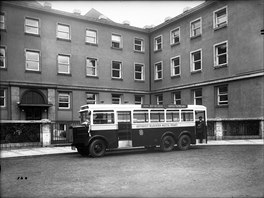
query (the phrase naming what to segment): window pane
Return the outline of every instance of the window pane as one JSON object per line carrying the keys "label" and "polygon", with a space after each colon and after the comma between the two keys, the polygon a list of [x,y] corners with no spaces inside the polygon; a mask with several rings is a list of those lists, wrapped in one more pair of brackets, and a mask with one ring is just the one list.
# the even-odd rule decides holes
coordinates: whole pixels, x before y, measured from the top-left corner
{"label": "window pane", "polygon": [[200,52],[197,52],[193,53],[193,55],[194,61],[202,59],[201,58],[201,53]]}
{"label": "window pane", "polygon": [[113,62],[112,67],[114,69],[120,69],[120,63],[116,62]]}
{"label": "window pane", "polygon": [[121,36],[117,35],[112,35],[112,41],[119,42],[117,43],[121,42]]}
{"label": "window pane", "polygon": [[38,27],[38,20],[28,19],[26,19],[26,25],[29,26]]}
{"label": "window pane", "polygon": [[58,31],[63,32],[69,32],[69,26],[59,25],[58,26]]}
{"label": "window pane", "polygon": [[27,50],[26,55],[27,60],[39,61],[39,53],[35,52],[32,52],[28,51]]}
{"label": "window pane", "polygon": [[228,89],[227,90],[227,86],[221,86],[223,87],[219,87],[219,94],[226,93],[227,93]]}
{"label": "window pane", "polygon": [[62,64],[69,64],[69,57],[67,56],[58,56],[58,62]]}

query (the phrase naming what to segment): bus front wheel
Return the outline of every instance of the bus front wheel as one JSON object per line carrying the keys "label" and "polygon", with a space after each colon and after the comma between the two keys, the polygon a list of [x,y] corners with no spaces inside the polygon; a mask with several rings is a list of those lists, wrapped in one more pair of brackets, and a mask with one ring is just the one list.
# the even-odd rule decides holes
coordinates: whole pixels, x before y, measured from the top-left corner
{"label": "bus front wheel", "polygon": [[189,136],[187,135],[182,135],[179,139],[177,145],[180,150],[185,150],[189,149],[191,142],[191,140]]}
{"label": "bus front wheel", "polygon": [[89,152],[92,157],[100,157],[104,155],[105,154],[106,146],[105,142],[104,141],[100,139],[97,139],[95,140],[91,143],[89,148]]}
{"label": "bus front wheel", "polygon": [[166,136],[162,138],[161,145],[160,147],[163,152],[168,152],[173,150],[174,149],[175,141],[173,137],[171,136]]}

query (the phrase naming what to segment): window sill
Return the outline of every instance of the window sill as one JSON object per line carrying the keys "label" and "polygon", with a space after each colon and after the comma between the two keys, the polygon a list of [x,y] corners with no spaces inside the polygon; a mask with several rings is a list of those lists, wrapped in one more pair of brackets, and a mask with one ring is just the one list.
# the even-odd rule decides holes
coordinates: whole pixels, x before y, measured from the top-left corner
{"label": "window sill", "polygon": [[215,29],[212,30],[216,31],[227,27],[227,24],[223,24],[225,25],[221,25],[213,28]]}
{"label": "window sill", "polygon": [[71,108],[62,108],[58,107],[58,110],[61,111],[71,111]]}
{"label": "window sill", "polygon": [[161,49],[157,49],[159,50],[154,50],[154,53],[161,52],[163,50]]}
{"label": "window sill", "polygon": [[86,74],[86,78],[92,78],[99,79],[99,76],[87,75]]}
{"label": "window sill", "polygon": [[199,38],[203,35],[202,34],[198,34],[200,35],[192,36],[191,35],[190,39],[193,40],[197,38]]}
{"label": "window sill", "polygon": [[154,82],[158,82],[163,80],[162,79],[154,79]]}
{"label": "window sill", "polygon": [[134,53],[138,53],[143,54],[146,52],[144,51],[140,51],[134,50]]}
{"label": "window sill", "polygon": [[25,32],[25,35],[37,37],[40,37],[40,34],[37,34]]}
{"label": "window sill", "polygon": [[0,29],[1,32],[7,32],[7,29],[5,27],[4,29]]}
{"label": "window sill", "polygon": [[142,80],[134,79],[135,82],[140,83],[145,83],[145,80]]}
{"label": "window sill", "polygon": [[123,79],[121,78],[113,78],[112,76],[112,80],[123,81]]}
{"label": "window sill", "polygon": [[98,44],[96,43],[91,43],[85,42],[86,45],[98,47]]}
{"label": "window sill", "polygon": [[195,71],[191,71],[191,74],[195,74],[200,73],[203,71],[201,70],[197,70]]}
{"label": "window sill", "polygon": [[111,49],[118,50],[122,51],[123,49],[124,48],[119,48],[111,46]]}
{"label": "window sill", "polygon": [[226,105],[216,105],[216,108],[228,108],[228,104]]}
{"label": "window sill", "polygon": [[57,37],[57,40],[69,42],[71,42],[71,40],[70,39],[60,38]]}
{"label": "window sill", "polygon": [[67,76],[71,77],[72,75],[71,74],[61,73],[57,73],[58,76]]}
{"label": "window sill", "polygon": [[218,69],[227,67],[229,65],[225,64],[221,64],[223,65],[214,65],[214,69]]}
{"label": "window sill", "polygon": [[5,71],[7,71],[7,67],[0,67],[0,70]]}
{"label": "window sill", "polygon": [[182,76],[179,74],[178,75],[174,75],[170,77],[173,79],[174,78],[180,78]]}
{"label": "window sill", "polygon": [[176,42],[178,43],[174,43],[170,44],[171,46],[172,47],[180,45],[180,42]]}
{"label": "window sill", "polygon": [[41,74],[41,71],[29,70],[25,70],[26,73],[34,73]]}

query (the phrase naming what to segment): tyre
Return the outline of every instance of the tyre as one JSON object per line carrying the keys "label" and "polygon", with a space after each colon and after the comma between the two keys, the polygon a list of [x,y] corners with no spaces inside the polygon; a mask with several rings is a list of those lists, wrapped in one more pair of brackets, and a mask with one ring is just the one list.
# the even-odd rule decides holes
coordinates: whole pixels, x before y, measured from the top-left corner
{"label": "tyre", "polygon": [[191,142],[191,140],[189,136],[187,135],[182,135],[179,139],[177,145],[180,150],[185,150],[189,149]]}
{"label": "tyre", "polygon": [[100,157],[104,155],[105,154],[106,146],[105,141],[100,139],[95,139],[97,140],[92,141],[92,143],[91,143],[89,148],[89,152],[92,157]]}
{"label": "tyre", "polygon": [[80,155],[84,156],[88,156],[89,155],[89,151],[88,148],[84,147],[77,147],[77,150]]}
{"label": "tyre", "polygon": [[175,141],[173,137],[171,136],[167,136],[163,137],[163,138],[161,142],[161,146],[160,144],[161,151],[166,152],[172,151],[174,149]]}

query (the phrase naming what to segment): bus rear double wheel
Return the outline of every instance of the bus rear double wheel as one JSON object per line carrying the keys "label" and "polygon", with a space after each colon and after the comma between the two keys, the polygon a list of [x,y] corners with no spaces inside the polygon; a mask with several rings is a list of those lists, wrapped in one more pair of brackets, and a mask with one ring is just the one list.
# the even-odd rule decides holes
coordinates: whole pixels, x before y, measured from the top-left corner
{"label": "bus rear double wheel", "polygon": [[191,142],[190,136],[185,134],[183,135],[181,135],[177,143],[177,148],[178,146],[179,150],[188,150],[190,146]]}

